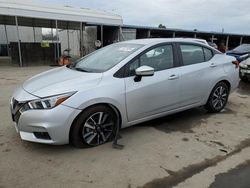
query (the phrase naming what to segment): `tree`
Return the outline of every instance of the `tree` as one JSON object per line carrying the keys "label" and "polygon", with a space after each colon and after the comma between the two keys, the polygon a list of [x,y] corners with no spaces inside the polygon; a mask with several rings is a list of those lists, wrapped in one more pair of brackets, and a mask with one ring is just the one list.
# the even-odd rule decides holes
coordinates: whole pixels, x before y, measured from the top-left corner
{"label": "tree", "polygon": [[159,24],[158,28],[166,29],[166,26],[162,24]]}

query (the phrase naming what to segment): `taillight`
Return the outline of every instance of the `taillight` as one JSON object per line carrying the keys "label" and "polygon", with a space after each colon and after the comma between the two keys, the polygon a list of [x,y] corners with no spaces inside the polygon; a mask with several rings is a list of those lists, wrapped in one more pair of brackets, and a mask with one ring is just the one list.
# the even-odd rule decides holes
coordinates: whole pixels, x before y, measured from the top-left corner
{"label": "taillight", "polygon": [[237,68],[239,67],[239,61],[235,60],[237,61],[232,61],[232,64],[234,64],[236,69]]}

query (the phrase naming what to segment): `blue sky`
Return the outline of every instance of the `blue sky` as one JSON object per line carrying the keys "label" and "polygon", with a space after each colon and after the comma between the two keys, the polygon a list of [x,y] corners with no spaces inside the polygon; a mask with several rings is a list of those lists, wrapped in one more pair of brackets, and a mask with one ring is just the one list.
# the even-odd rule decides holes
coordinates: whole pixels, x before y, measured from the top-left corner
{"label": "blue sky", "polygon": [[124,24],[152,26],[158,26],[160,23],[165,25],[170,28],[191,29],[197,29],[201,31],[214,31],[221,32],[223,27],[225,32],[250,34],[250,0],[229,0],[225,1],[213,0],[155,0],[148,1],[142,0],[42,0],[43,4],[56,4],[62,6],[68,5],[75,7],[84,7],[113,12],[122,16],[123,18]]}

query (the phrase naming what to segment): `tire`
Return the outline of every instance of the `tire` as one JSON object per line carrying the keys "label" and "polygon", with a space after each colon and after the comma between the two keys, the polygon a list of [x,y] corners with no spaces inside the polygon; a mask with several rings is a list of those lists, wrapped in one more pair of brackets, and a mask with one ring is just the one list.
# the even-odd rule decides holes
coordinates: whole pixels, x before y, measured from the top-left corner
{"label": "tire", "polygon": [[229,93],[229,89],[226,83],[224,82],[219,82],[213,89],[211,92],[207,102],[205,106],[205,107],[209,112],[214,113],[220,112],[225,106],[227,104]]}
{"label": "tire", "polygon": [[105,143],[112,140],[114,138],[118,124],[118,118],[117,118],[115,113],[112,109],[107,106],[103,105],[97,105],[84,110],[74,122],[70,133],[70,143],[79,148],[89,147],[93,147],[104,144]]}

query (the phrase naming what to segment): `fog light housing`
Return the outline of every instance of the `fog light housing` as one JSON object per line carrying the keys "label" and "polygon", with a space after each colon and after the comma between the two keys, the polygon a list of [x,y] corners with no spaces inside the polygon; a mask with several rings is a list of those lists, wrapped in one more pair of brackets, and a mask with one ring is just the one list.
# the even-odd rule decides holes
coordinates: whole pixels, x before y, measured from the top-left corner
{"label": "fog light housing", "polygon": [[35,132],[32,134],[34,134],[36,138],[40,139],[51,140],[51,138],[48,132]]}

